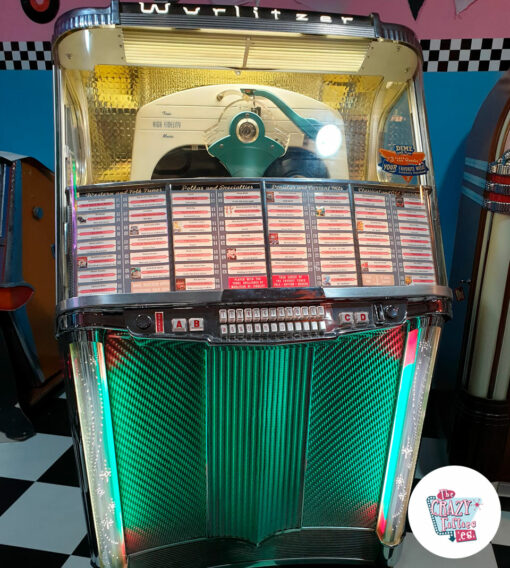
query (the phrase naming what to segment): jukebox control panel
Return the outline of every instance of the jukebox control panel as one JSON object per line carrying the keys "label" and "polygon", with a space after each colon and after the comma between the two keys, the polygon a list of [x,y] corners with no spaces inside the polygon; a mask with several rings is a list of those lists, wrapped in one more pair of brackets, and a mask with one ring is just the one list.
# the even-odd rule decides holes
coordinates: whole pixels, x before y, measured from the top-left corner
{"label": "jukebox control panel", "polygon": [[158,337],[192,340],[206,340],[213,343],[236,342],[280,341],[284,342],[326,338],[332,338],[345,333],[402,324],[406,320],[407,310],[406,302],[392,302],[383,303],[359,303],[331,302],[318,304],[266,305],[239,305],[226,307],[220,306],[138,309],[126,310],[126,324],[130,332],[135,336]]}

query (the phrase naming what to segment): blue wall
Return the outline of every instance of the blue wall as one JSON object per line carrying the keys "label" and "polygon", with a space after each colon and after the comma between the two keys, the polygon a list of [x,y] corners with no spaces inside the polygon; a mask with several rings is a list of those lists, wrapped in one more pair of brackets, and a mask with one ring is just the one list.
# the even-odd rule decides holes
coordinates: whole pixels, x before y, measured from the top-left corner
{"label": "blue wall", "polygon": [[424,73],[424,86],[436,181],[447,270],[450,271],[455,235],[459,201],[462,184],[465,153],[465,141],[481,105],[490,91],[501,76],[501,72],[453,72]]}
{"label": "blue wall", "polygon": [[50,169],[54,170],[53,123],[52,71],[13,71],[1,70],[0,75],[0,151],[6,151],[35,157]]}
{"label": "blue wall", "polygon": [[[489,92],[500,77],[500,72],[439,72],[423,74],[434,164],[438,194],[447,268],[449,272],[453,250],[459,198],[462,184],[465,139],[470,130],[479,108]],[[0,149],[33,156],[53,170],[53,129],[52,75],[51,71],[0,71],[0,107],[1,111]]]}

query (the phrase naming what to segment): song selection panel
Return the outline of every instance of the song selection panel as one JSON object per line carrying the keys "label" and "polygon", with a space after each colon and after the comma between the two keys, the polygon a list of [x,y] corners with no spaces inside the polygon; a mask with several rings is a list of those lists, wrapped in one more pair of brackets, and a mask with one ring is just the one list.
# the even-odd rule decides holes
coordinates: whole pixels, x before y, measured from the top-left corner
{"label": "song selection panel", "polygon": [[166,195],[164,191],[157,191],[122,195],[122,225],[124,256],[124,274],[125,292],[138,293],[148,293],[167,292],[171,290],[170,279],[170,267]]}
{"label": "song selection panel", "polygon": [[391,200],[392,194],[367,190],[357,187],[354,192],[354,196],[356,231],[358,243],[362,282],[363,286],[392,286],[399,284],[398,261],[394,232],[394,225]]}
{"label": "song selection panel", "polygon": [[415,193],[405,193],[395,196],[395,205],[398,227],[400,249],[402,260],[402,284],[408,285],[419,284],[436,284],[436,274],[429,220],[427,198],[422,199]]}
{"label": "song selection panel", "polygon": [[172,227],[174,287],[176,291],[194,290],[217,290],[221,288],[220,263],[218,250],[219,242],[217,212],[217,193],[213,188],[199,189],[195,191],[172,188],[170,195]]}
{"label": "song selection panel", "polygon": [[171,291],[302,287],[387,286],[437,283],[429,218],[428,197],[414,192],[393,192],[364,187],[354,187],[352,204],[349,189],[343,185],[273,183],[265,186],[265,212],[263,194],[258,184],[181,186],[144,192],[134,190],[115,194],[84,194],[77,199],[76,231],[76,275],[78,296],[98,294],[165,292]]}
{"label": "song selection panel", "polygon": [[319,186],[310,188],[311,208],[311,221],[317,285],[325,287],[359,286],[349,191],[343,186]]}
{"label": "song selection panel", "polygon": [[268,288],[268,281],[261,192],[258,186],[243,185],[239,187],[231,186],[217,190],[218,206],[218,221],[220,240],[220,254],[223,289],[243,289]]}
{"label": "song selection panel", "polygon": [[314,263],[312,248],[310,216],[310,211],[306,186],[298,185],[294,186],[274,184],[267,186],[265,191],[271,272],[271,286],[279,288],[292,287],[306,287],[315,286]]}
{"label": "song selection panel", "polygon": [[114,195],[100,196],[96,195],[90,196],[82,196],[77,201],[76,226],[76,270],[77,292],[78,296],[101,294],[115,294],[123,291],[122,282],[121,257],[122,251],[120,222],[121,212],[120,196]]}

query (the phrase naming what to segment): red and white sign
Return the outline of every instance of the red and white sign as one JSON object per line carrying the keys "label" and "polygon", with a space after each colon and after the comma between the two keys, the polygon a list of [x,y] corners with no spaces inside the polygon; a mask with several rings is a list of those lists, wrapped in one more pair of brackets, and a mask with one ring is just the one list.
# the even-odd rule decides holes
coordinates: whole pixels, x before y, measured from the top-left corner
{"label": "red and white sign", "polygon": [[354,241],[352,233],[342,233],[318,232],[318,241],[320,245],[345,244],[353,244]]}
{"label": "red and white sign", "polygon": [[224,214],[225,218],[254,218],[262,216],[262,209],[261,205],[246,205],[228,205],[224,207]]}
{"label": "red and white sign", "polygon": [[235,262],[228,262],[228,271],[229,275],[243,275],[262,274],[266,274],[266,262],[241,262],[237,261]]}
{"label": "red and white sign", "polygon": [[155,321],[155,333],[161,334],[160,333],[165,333],[164,320],[164,313],[162,312],[156,312],[154,313]]}
{"label": "red and white sign", "polygon": [[355,261],[329,260],[321,261],[321,269],[323,273],[346,272],[352,272],[356,271],[356,265]]}
{"label": "red and white sign", "polygon": [[167,250],[160,250],[160,251],[137,253],[130,253],[130,263],[133,265],[145,264],[162,263],[169,263],[169,254]]}
{"label": "red and white sign", "polygon": [[128,203],[130,208],[139,207],[162,207],[166,206],[166,199],[165,194],[158,194],[144,193],[146,194],[132,195],[128,196]]}
{"label": "red and white sign", "polygon": [[168,248],[168,239],[166,236],[164,237],[133,238],[130,239],[129,246],[131,251],[144,250],[151,250],[161,248]]}
{"label": "red and white sign", "polygon": [[77,205],[77,209],[79,213],[86,213],[89,211],[99,211],[114,210],[115,206],[115,200],[112,198],[99,198],[97,199],[82,199],[78,200]]}
{"label": "red and white sign", "polygon": [[208,274],[213,275],[214,273],[214,263],[175,263],[175,272],[176,276],[183,276],[187,275],[192,276],[204,275]]}
{"label": "red and white sign", "polygon": [[154,221],[162,221],[166,222],[167,217],[167,213],[166,209],[162,208],[163,209],[135,209],[129,211],[129,223],[138,223]]}
{"label": "red and white sign", "polygon": [[173,221],[173,233],[196,232],[211,232],[212,228],[211,221],[206,219],[202,220],[187,220],[183,220]]}
{"label": "red and white sign", "polygon": [[277,217],[281,218],[290,217],[303,217],[303,207],[299,205],[275,204],[268,204],[267,209],[268,217]]}
{"label": "red and white sign", "polygon": [[202,234],[173,234],[173,241],[174,247],[211,247],[213,243],[212,236],[211,234],[204,233]]}
{"label": "red and white sign", "polygon": [[[182,207],[178,207],[173,207],[172,214],[173,219],[177,219],[204,218],[211,218],[211,206],[190,206]],[[130,219],[131,221],[131,214]]]}
{"label": "red and white sign", "polygon": [[79,242],[77,245],[77,252],[78,256],[85,254],[92,253],[99,253],[116,252],[116,240],[98,240],[100,241],[95,241]]}
{"label": "red and white sign", "polygon": [[193,205],[210,204],[210,194],[206,192],[196,192],[180,191],[178,192],[172,192],[171,199],[172,205]]}

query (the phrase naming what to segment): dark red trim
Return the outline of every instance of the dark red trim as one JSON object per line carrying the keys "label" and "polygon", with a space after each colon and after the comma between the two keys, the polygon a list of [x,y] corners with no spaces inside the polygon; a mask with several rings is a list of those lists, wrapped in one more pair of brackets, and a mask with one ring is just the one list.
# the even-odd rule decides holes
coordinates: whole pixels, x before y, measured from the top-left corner
{"label": "dark red trim", "polygon": [[484,194],[484,199],[488,200],[489,201],[500,203],[506,203],[510,204],[510,194],[506,195],[498,193],[485,191]]}

